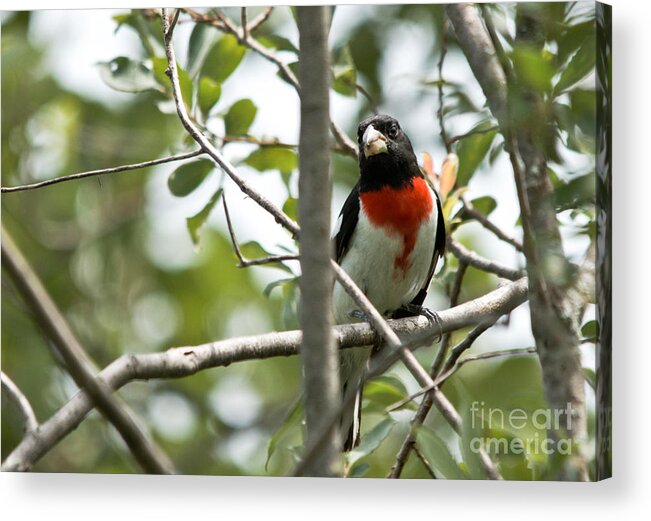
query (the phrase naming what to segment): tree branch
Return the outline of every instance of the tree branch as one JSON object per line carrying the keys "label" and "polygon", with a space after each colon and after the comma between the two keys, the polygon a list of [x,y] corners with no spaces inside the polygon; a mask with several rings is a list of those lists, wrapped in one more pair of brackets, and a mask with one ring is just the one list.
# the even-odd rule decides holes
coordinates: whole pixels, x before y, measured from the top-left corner
{"label": "tree branch", "polygon": [[171,162],[193,158],[205,152],[201,149],[190,152],[176,155],[148,161],[103,169],[88,171],[47,180],[30,184],[11,187],[0,187],[0,193],[6,193],[15,192],[35,189],[68,181],[76,180],[88,177],[98,176],[149,167]]}
{"label": "tree branch", "polygon": [[17,289],[34,314],[39,324],[47,335],[52,340],[51,344],[64,361],[68,371],[77,385],[88,393],[98,408],[107,419],[118,431],[136,459],[146,472],[168,474],[174,472],[172,463],[140,426],[127,405],[118,400],[104,382],[95,378],[96,368],[81,345],[67,322],[7,232],[2,228],[2,260],[3,266],[12,279]]}
{"label": "tree branch", "polygon": [[32,407],[29,401],[18,387],[4,372],[0,372],[0,379],[2,387],[15,404],[23,419],[23,433],[30,433],[38,429],[39,424]]}
{"label": "tree branch", "polygon": [[511,280],[516,280],[520,278],[524,275],[524,271],[511,268],[494,261],[489,260],[482,257],[473,251],[469,250],[452,238],[449,237],[446,245],[450,252],[461,261],[480,270],[495,274],[499,277]]}
{"label": "tree branch", "polygon": [[[560,413],[560,424],[567,426],[566,431],[573,439],[580,440],[585,436],[587,427],[586,420],[583,371],[580,360],[578,326],[567,291],[571,284],[571,268],[565,256],[553,202],[553,190],[547,171],[546,157],[540,142],[540,133],[512,118],[506,101],[509,96],[507,77],[500,61],[503,57],[497,35],[489,33],[483,24],[476,6],[469,4],[452,4],[447,7],[447,13],[453,24],[457,38],[475,76],[483,90],[490,108],[500,125],[513,167],[524,233],[524,245],[529,283],[531,323],[542,368],[545,395],[551,407]],[[540,24],[531,5],[518,5],[516,20],[516,42],[542,51],[544,42],[540,35]],[[539,93],[522,88],[512,93],[530,113],[529,120],[544,121],[541,111],[543,101]],[[561,476],[566,479],[587,479],[587,474],[582,454],[576,453]],[[511,74],[510,66],[505,62],[506,69]]]}
{"label": "tree branch", "polygon": [[[231,339],[195,346],[174,348],[165,352],[124,355],[102,370],[96,379],[115,391],[133,380],[145,380],[157,378],[177,378],[187,376],[212,367],[225,366],[241,361],[297,354],[302,338],[301,331],[271,332],[263,335]],[[429,337],[477,324],[491,317],[508,313],[527,299],[527,279],[522,279],[461,305],[439,312],[440,328],[423,317],[414,317],[389,321],[393,331],[407,339]],[[41,425],[37,432],[27,435],[3,463],[2,471],[26,470],[70,432],[77,427],[93,407],[93,403],[86,391],[81,390],[50,418]],[[340,349],[373,344],[379,340],[377,332],[367,324],[353,324],[334,327],[335,340]]]}
{"label": "tree branch", "polygon": [[[297,7],[297,22],[300,43],[299,74],[304,86],[301,92],[301,117],[299,149],[299,191],[298,206],[299,220],[302,232],[299,240],[301,268],[299,321],[303,335],[301,349],[307,444],[311,444],[324,428],[324,420],[337,409],[342,399],[338,368],[339,357],[332,333],[332,290],[333,278],[330,264],[332,244],[329,231],[330,223],[330,206],[332,186],[328,139],[329,111],[329,78],[330,74],[328,41],[329,13],[327,7]],[[335,428],[327,430],[328,434],[318,455],[305,470],[305,475],[332,477],[342,475],[341,440],[340,432]]]}

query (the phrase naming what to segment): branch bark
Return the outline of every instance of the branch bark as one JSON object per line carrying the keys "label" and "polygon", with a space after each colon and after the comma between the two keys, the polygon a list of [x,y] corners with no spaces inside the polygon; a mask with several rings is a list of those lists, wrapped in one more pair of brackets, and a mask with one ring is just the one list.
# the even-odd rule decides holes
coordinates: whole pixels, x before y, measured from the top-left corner
{"label": "branch bark", "polygon": [[146,472],[162,474],[169,474],[175,472],[172,463],[138,423],[130,409],[115,396],[103,380],[94,378],[97,370],[73,332],[69,325],[7,232],[2,228],[2,264],[42,328],[65,363],[67,369],[76,384],[90,396],[93,402],[106,418],[118,431],[136,459]]}
{"label": "branch bark", "polygon": [[[300,43],[299,74],[303,87],[301,91],[301,120],[299,146],[299,192],[298,209],[301,232],[299,243],[301,270],[300,288],[301,296],[299,319],[303,333],[301,348],[307,443],[312,444],[321,431],[325,429],[324,420],[336,410],[341,400],[338,354],[332,333],[332,285],[334,281],[330,264],[332,246],[329,232],[332,183],[330,168],[328,136],[329,118],[329,92],[328,7],[297,7],[297,22]],[[340,433],[336,427],[329,429],[319,454],[305,470],[305,475],[330,477],[341,476],[342,466]]]}
{"label": "branch bark", "polygon": [[[241,361],[297,354],[303,337],[300,331],[285,331],[219,341],[197,346],[181,347],[158,353],[124,355],[102,370],[96,379],[114,391],[132,381],[159,378],[177,378],[192,375],[199,371],[214,367],[225,366]],[[474,300],[452,308],[439,312],[440,328],[423,317],[414,317],[389,321],[392,331],[406,339],[415,338],[435,338],[441,331],[445,333],[480,323],[491,317],[496,317],[509,312],[524,302],[527,297],[527,279],[521,279]],[[81,390],[49,419],[40,425],[38,431],[28,434],[2,464],[2,471],[26,470],[80,424],[93,407],[93,402],[86,391]],[[335,340],[340,349],[373,344],[381,338],[369,324],[353,324],[334,327]]]}
{"label": "branch bark", "polygon": [[[466,56],[473,72],[484,92],[490,108],[500,125],[513,168],[520,206],[524,235],[524,249],[527,260],[532,330],[541,362],[545,395],[551,407],[560,412],[560,425],[571,437],[580,442],[586,434],[584,379],[580,360],[578,326],[567,291],[572,285],[571,269],[564,253],[553,202],[553,190],[547,172],[545,155],[537,137],[526,125],[518,125],[507,104],[508,97],[518,95],[530,114],[539,115],[540,100],[539,94],[527,91],[512,92],[493,40],[482,21],[477,7],[471,4],[452,4],[447,7],[447,13],[453,25],[459,44]],[[540,47],[539,34],[527,8],[517,18],[517,41]],[[587,475],[582,455],[578,453],[562,478],[586,480]]]}

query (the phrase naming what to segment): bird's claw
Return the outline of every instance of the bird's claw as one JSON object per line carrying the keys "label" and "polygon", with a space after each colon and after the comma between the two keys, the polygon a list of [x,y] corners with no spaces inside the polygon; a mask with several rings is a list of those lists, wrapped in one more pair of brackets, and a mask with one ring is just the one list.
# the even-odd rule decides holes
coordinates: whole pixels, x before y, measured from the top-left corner
{"label": "bird's claw", "polygon": [[439,342],[442,338],[442,323],[439,315],[435,312],[423,306],[414,304],[406,304],[401,308],[414,316],[424,316],[430,323],[435,322],[439,329],[439,334],[436,342]]}
{"label": "bird's claw", "polygon": [[358,320],[366,322],[370,322],[370,321],[366,313],[358,309],[354,309],[348,313],[348,316],[352,319]]}

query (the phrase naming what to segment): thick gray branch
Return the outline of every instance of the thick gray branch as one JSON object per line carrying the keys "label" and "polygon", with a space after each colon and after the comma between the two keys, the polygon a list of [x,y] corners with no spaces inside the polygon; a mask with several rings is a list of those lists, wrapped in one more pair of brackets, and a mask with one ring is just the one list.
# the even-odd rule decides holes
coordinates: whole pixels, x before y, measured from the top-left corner
{"label": "thick gray branch", "polygon": [[[300,288],[301,300],[299,319],[303,335],[301,349],[306,426],[308,445],[325,427],[324,420],[338,408],[341,398],[338,370],[338,351],[333,339],[332,292],[333,277],[331,268],[330,209],[332,185],[329,160],[329,92],[328,7],[297,7],[297,21],[300,45],[299,75],[303,87],[300,92],[301,118],[299,149],[299,192],[298,209],[301,232],[299,241],[301,270]],[[342,468],[340,432],[335,428],[328,430],[322,449],[304,473],[311,476],[341,476]]]}
{"label": "thick gray branch", "polygon": [[[572,282],[570,266],[565,257],[553,202],[553,190],[547,172],[546,158],[540,140],[533,128],[542,119],[540,112],[541,101],[539,93],[522,89],[510,94],[518,96],[531,115],[525,124],[517,123],[509,112],[507,101],[509,94],[505,72],[497,54],[494,42],[482,21],[477,6],[470,4],[452,4],[447,7],[447,13],[453,24],[458,41],[483,91],[504,135],[513,168],[520,206],[524,235],[524,248],[527,259],[532,330],[542,366],[545,395],[551,407],[561,413],[561,430],[566,430],[574,439],[581,440],[586,433],[584,381],[579,349],[578,324],[575,307],[568,293]],[[518,8],[517,26],[517,41],[542,49],[544,41],[540,36],[540,26],[535,16],[535,5],[532,12],[528,7]],[[584,466],[578,453],[574,474],[565,476],[571,479],[584,479],[586,475]]]}
{"label": "thick gray branch", "polygon": [[[187,376],[208,368],[228,365],[241,361],[297,354],[303,337],[300,331],[288,331],[225,340],[196,346],[174,348],[165,352],[123,356],[104,369],[97,379],[115,391],[133,380],[144,380],[156,378],[175,378]],[[441,334],[474,325],[510,312],[527,299],[527,279],[521,279],[474,300],[452,308],[439,312],[441,329],[423,317],[406,318],[389,322],[393,331],[407,341],[411,338],[434,338]],[[26,470],[63,438],[80,424],[93,407],[93,403],[88,394],[82,390],[34,432],[27,435],[15,450],[7,457],[2,466],[3,471]],[[376,332],[367,324],[335,326],[334,331],[335,340],[340,349],[373,344],[379,340]]]}

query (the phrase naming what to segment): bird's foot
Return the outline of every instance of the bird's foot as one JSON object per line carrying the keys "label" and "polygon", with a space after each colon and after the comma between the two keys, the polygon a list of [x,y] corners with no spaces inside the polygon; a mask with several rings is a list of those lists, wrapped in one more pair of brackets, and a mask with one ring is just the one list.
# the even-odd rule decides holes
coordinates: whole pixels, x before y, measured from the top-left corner
{"label": "bird's foot", "polygon": [[436,323],[439,329],[439,334],[436,342],[440,341],[442,337],[442,323],[439,315],[435,312],[423,306],[409,303],[410,304],[403,305],[399,310],[406,312],[410,316],[423,316],[431,323]]}
{"label": "bird's foot", "polygon": [[368,315],[362,311],[358,309],[354,309],[348,313],[349,318],[356,320],[358,320],[370,323],[370,321]]}

